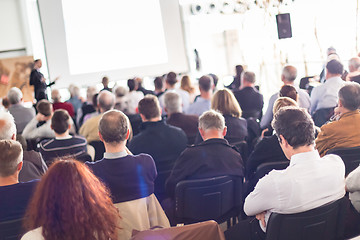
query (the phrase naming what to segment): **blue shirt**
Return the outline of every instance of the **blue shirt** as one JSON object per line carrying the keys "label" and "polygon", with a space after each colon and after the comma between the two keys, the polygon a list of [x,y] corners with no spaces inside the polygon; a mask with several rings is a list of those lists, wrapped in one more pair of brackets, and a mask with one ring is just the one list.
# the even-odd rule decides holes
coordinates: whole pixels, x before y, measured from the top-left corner
{"label": "blue shirt", "polygon": [[327,79],[325,83],[313,89],[311,95],[311,111],[312,115],[316,110],[327,108],[335,107],[337,106],[338,98],[338,93],[340,89],[344,86],[345,82],[339,77],[335,77]]}
{"label": "blue shirt", "polygon": [[186,112],[186,114],[191,114],[200,116],[203,112],[210,110],[211,104],[211,100],[205,99],[201,97],[198,97],[195,102],[190,105]]}

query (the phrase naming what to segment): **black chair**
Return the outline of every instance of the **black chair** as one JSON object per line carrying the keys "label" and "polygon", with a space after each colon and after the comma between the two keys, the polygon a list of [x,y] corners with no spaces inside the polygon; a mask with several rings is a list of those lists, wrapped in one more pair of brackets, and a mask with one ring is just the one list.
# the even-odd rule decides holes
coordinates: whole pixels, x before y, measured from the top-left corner
{"label": "black chair", "polygon": [[14,219],[16,220],[12,220],[1,222],[0,223],[0,240],[16,240],[20,239],[23,233],[22,224],[23,219]]}
{"label": "black chair", "polygon": [[290,162],[290,161],[276,161],[272,162],[263,163],[257,167],[255,174],[255,175],[250,181],[246,183],[246,191],[244,195],[244,197],[245,197],[254,190],[255,187],[258,181],[272,170],[282,170],[288,167]]}
{"label": "black chair", "polygon": [[344,228],[345,224],[345,202],[343,197],[341,199],[314,209],[305,212],[293,214],[284,214],[272,213],[267,224],[266,235],[266,240],[323,240],[328,240],[343,239]]}
{"label": "black chair", "polygon": [[187,223],[192,223],[210,220],[214,220],[220,223],[227,221],[229,227],[232,219],[234,225],[236,218],[240,216],[243,207],[242,196],[242,192],[243,178],[239,177],[225,176],[216,177],[203,179],[182,181],[177,184],[175,191],[175,215],[178,222]]}
{"label": "black chair", "polygon": [[92,162],[92,159],[90,155],[89,154],[85,152],[86,153],[83,153],[77,156],[75,156],[75,159],[81,162]]}
{"label": "black chair", "polygon": [[249,155],[248,148],[248,144],[247,142],[243,140],[244,141],[232,142],[229,144],[232,145],[237,148],[237,149],[240,153],[243,161],[244,166],[246,165],[246,161],[247,161]]}
{"label": "black chair", "polygon": [[330,119],[334,114],[334,107],[330,108],[328,108],[320,109],[315,112],[312,117],[314,121],[314,124],[318,127],[320,127],[330,120]]}
{"label": "black chair", "polygon": [[95,150],[95,154],[94,161],[97,161],[102,159],[105,152],[105,147],[103,143],[104,142],[98,141],[93,141],[89,143],[89,145],[93,146]]}
{"label": "black chair", "polygon": [[360,165],[360,146],[356,147],[346,148],[341,148],[333,149],[329,150],[326,154],[335,154],[341,157],[345,165],[345,174],[347,175]]}
{"label": "black chair", "polygon": [[160,202],[161,202],[169,196],[166,195],[165,188],[165,183],[167,179],[170,175],[174,165],[175,161],[174,160],[170,160],[168,161],[164,161],[164,163],[157,163],[156,166],[158,174],[154,182],[154,193],[159,201]]}

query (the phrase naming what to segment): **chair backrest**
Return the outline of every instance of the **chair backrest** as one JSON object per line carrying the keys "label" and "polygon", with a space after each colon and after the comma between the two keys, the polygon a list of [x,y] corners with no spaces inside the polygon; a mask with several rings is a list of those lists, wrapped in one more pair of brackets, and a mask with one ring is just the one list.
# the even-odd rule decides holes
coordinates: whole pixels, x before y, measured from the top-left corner
{"label": "chair backrest", "polygon": [[243,164],[246,165],[246,162],[248,158],[249,153],[248,150],[248,144],[244,139],[243,141],[233,142],[230,143],[230,145],[235,146],[240,153],[243,161]]}
{"label": "chair backrest", "polygon": [[335,115],[334,114],[334,107],[330,108],[319,109],[314,113],[312,117],[313,117],[314,123],[316,126],[320,127],[326,123],[326,122],[330,120],[331,116]]}
{"label": "chair backrest", "polygon": [[345,173],[346,175],[353,171],[353,170],[359,166],[360,162],[360,145],[359,147],[345,148],[332,149],[327,152],[326,154],[335,154],[341,157],[345,165]]}
{"label": "chair backrest", "polygon": [[267,224],[266,235],[266,240],[315,240],[324,239],[328,240],[343,239],[345,216],[345,204],[344,197],[336,201],[311,210],[305,212],[293,214],[284,214],[272,213]]}
{"label": "chair backrest", "polygon": [[175,189],[175,202],[176,206],[175,210],[175,214],[178,219],[183,222],[195,222],[209,220],[215,220],[220,223],[225,221],[234,216],[238,216],[242,208],[242,190],[243,178],[230,176],[221,176],[217,177],[203,179],[182,181],[178,183]]}
{"label": "chair backrest", "polygon": [[95,150],[95,156],[94,161],[97,161],[102,159],[105,152],[105,147],[103,143],[104,142],[98,141],[91,141],[93,142],[89,142],[89,145],[93,146]]}
{"label": "chair backrest", "polygon": [[76,160],[83,162],[91,162],[92,160],[91,156],[87,153],[85,152],[75,157]]}
{"label": "chair backrest", "polygon": [[16,220],[12,220],[1,222],[0,223],[0,240],[16,240],[20,239],[22,234],[23,234],[22,223],[23,219],[14,219]]}

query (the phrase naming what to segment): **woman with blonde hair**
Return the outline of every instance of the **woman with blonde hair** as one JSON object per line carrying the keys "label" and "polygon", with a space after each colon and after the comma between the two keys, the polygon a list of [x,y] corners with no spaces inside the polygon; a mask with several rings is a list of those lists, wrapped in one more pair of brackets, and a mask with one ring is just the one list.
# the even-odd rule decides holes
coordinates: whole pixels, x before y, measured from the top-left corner
{"label": "woman with blonde hair", "polygon": [[184,75],[181,80],[181,83],[180,88],[188,92],[190,97],[190,102],[192,103],[194,101],[195,97],[195,87],[192,85],[190,77],[188,75]]}
{"label": "woman with blonde hair", "polygon": [[241,117],[242,112],[239,104],[235,97],[231,91],[226,89],[216,91],[211,101],[211,109],[220,112],[224,116],[225,120],[225,124],[227,128],[227,133],[225,137],[230,143],[238,142],[244,140],[248,134],[247,123],[245,119]]}
{"label": "woman with blonde hair", "polygon": [[53,163],[38,185],[31,201],[27,209],[25,227],[29,231],[20,239],[25,240],[63,240],[67,239],[78,240],[82,239],[93,240],[114,240],[119,238],[118,235],[120,229],[119,224],[120,217],[118,212],[111,200],[109,191],[91,171],[83,164],[74,160],[62,160]]}

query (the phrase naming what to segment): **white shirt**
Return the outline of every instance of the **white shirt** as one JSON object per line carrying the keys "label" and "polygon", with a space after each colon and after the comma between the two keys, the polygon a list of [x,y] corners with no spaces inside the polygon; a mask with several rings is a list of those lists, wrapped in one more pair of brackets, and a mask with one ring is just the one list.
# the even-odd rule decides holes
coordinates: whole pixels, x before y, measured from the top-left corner
{"label": "white shirt", "polygon": [[126,96],[127,101],[128,113],[129,114],[136,114],[136,108],[138,107],[138,103],[144,98],[144,94],[142,92],[133,90],[135,91],[133,91],[129,92]]}
{"label": "white shirt", "polygon": [[[345,173],[345,167],[343,162],[339,156],[330,154],[321,158],[316,150],[312,151],[293,155],[291,158],[289,167],[283,170],[274,170],[264,177],[258,182],[253,192],[251,192],[245,200],[244,211],[249,217],[266,211],[265,222],[267,223],[269,217],[272,212],[284,214],[289,214],[302,212],[319,207],[325,204],[339,199],[345,195],[345,183],[344,179]],[[260,225],[264,232],[265,230],[261,223]]]}
{"label": "white shirt", "polygon": [[327,79],[325,83],[313,89],[311,93],[311,114],[313,114],[316,110],[321,109],[335,107],[337,106],[338,98],[338,93],[341,87],[342,88],[345,84],[345,82],[339,77],[334,77]]}
{"label": "white shirt", "polygon": [[44,238],[42,234],[42,227],[38,227],[40,228],[37,228],[26,233],[21,239],[22,240],[44,240]]}
{"label": "white shirt", "polygon": [[349,199],[350,199],[352,204],[357,211],[360,212],[360,167],[358,167],[350,173],[349,174],[346,179],[346,187],[349,192]]}

